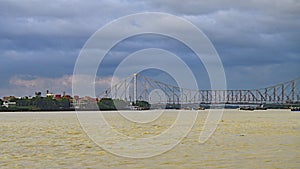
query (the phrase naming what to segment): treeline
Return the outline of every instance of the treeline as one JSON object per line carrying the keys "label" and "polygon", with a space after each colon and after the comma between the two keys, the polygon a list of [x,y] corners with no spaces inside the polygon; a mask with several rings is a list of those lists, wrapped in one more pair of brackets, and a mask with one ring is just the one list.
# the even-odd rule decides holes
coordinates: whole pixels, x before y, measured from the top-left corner
{"label": "treeline", "polygon": [[[3,111],[7,110],[8,111],[54,111],[71,110],[71,102],[70,100],[66,98],[54,99],[51,97],[34,97],[29,99],[28,97],[23,97],[25,98],[13,98],[9,101],[11,102],[15,102],[17,104],[6,107],[1,106],[1,110]],[[3,104],[2,102],[1,105]]]}
{"label": "treeline", "polygon": [[17,103],[13,105],[9,105],[9,107],[2,106],[3,102],[0,98],[0,111],[68,111],[75,110],[75,106],[79,110],[127,110],[131,109],[144,110],[149,110],[151,105],[145,101],[136,101],[136,103],[130,103],[130,102],[118,99],[104,98],[100,99],[99,101],[95,102],[84,100],[74,105],[70,99],[62,97],[58,99],[55,99],[51,97],[37,97],[30,98],[26,97],[22,98],[13,98],[8,101]]}
{"label": "treeline", "polygon": [[97,103],[100,110],[121,110],[132,109],[132,108],[140,110],[149,110],[151,106],[148,102],[144,101],[136,101],[136,103],[130,103],[130,102],[118,99],[104,98],[103,98]]}

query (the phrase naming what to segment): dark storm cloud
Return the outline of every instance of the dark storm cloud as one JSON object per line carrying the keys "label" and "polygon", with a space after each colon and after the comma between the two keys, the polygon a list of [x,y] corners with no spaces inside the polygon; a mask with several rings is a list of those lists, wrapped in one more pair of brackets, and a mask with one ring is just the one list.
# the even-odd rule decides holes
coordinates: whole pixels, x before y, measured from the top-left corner
{"label": "dark storm cloud", "polygon": [[[220,55],[224,65],[229,83],[229,87],[234,88],[239,88],[239,86],[245,86],[242,88],[257,86],[277,83],[283,80],[288,80],[299,76],[300,51],[299,44],[300,36],[299,32],[300,26],[299,17],[300,13],[299,9],[300,5],[299,1],[251,1],[243,4],[235,3],[228,3],[220,8],[218,8],[218,4],[212,6],[217,7],[212,9],[204,14],[200,12],[189,12],[188,6],[184,6],[182,10],[186,13],[186,17],[204,31],[212,41]],[[198,9],[202,9],[206,5],[200,4]],[[248,83],[241,84],[244,80]],[[192,5],[197,7],[197,4]],[[283,76],[278,77],[279,74]]]}
{"label": "dark storm cloud", "polygon": [[[165,12],[186,18],[198,27],[205,33],[215,46],[225,67],[229,88],[255,88],[288,80],[299,76],[300,68],[300,30],[300,2],[291,0],[284,1],[270,0],[234,1],[230,0],[218,1],[185,1],[176,0],[128,1],[124,0],[114,1],[37,1],[33,0],[21,1],[2,0],[0,4],[0,91],[0,95],[9,94],[8,86],[13,82],[25,82],[16,79],[27,75],[51,81],[47,78],[59,79],[72,73],[75,62],[81,48],[85,42],[96,30],[115,19],[128,14],[152,11]],[[140,39],[136,41],[128,41],[114,51],[117,56],[104,66],[104,74],[113,71],[113,66],[118,64],[121,58],[135,47],[148,46],[152,41]],[[191,55],[176,44],[165,41],[154,42],[179,54],[196,69],[199,65],[190,57]],[[15,83],[16,87],[18,92],[23,91]],[[106,37],[113,36],[113,32]],[[202,73],[199,77],[201,82]]]}

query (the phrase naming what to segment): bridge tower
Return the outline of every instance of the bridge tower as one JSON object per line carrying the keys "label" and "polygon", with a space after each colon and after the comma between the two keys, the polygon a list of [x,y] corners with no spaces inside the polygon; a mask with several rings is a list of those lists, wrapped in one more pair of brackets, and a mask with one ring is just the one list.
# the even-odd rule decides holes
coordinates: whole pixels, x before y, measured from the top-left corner
{"label": "bridge tower", "polygon": [[133,95],[134,95],[133,98],[134,103],[136,104],[137,98],[137,73],[134,73],[133,76],[134,80],[133,78],[134,82],[133,87],[134,88]]}

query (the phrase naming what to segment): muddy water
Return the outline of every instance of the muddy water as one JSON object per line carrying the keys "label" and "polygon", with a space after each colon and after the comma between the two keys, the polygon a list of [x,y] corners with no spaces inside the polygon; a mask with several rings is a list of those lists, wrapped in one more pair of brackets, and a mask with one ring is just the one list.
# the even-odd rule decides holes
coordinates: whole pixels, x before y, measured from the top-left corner
{"label": "muddy water", "polygon": [[[163,154],[149,158],[141,159],[136,159],[126,158],[114,155],[106,151],[93,142],[85,133],[82,129],[78,121],[75,113],[47,113],[43,112],[39,113],[0,113],[0,168],[299,168],[300,164],[300,113],[292,113],[287,110],[247,111],[229,110],[225,110],[222,120],[217,129],[210,139],[204,144],[199,144],[198,139],[208,112],[206,111],[200,111],[195,124],[191,131],[177,146]],[[167,112],[162,115],[156,120],[148,124],[131,123],[124,119],[116,113],[106,113],[105,117],[112,127],[125,135],[129,135],[133,137],[149,137],[157,135],[169,128],[176,118],[177,112]]]}

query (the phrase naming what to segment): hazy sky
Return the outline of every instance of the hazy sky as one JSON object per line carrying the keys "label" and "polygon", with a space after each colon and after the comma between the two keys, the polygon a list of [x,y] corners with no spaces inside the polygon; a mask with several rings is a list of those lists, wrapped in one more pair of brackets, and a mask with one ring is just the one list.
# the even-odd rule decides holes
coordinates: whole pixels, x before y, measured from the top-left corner
{"label": "hazy sky", "polygon": [[[56,93],[64,91],[71,92],[72,75],[75,62],[83,45],[92,34],[107,23],[122,16],[139,12],[166,12],[187,19],[203,31],[214,45],[224,65],[228,85],[229,89],[248,89],[264,87],[300,77],[300,0],[261,0],[239,1],[228,0],[214,1],[150,0],[152,1],[114,0],[101,1],[95,0],[88,1],[76,0],[72,1],[52,0],[45,0],[41,1],[31,0],[18,1],[14,0],[0,0],[0,96],[9,95],[32,95],[35,90],[45,92],[47,88]],[[115,52],[131,53],[134,41],[147,48],[150,38],[154,42],[160,42],[164,49],[175,49],[179,54],[187,51],[182,48],[178,48],[178,44],[167,39],[149,37],[133,38],[115,48]],[[102,78],[97,79],[100,86],[108,83],[109,73],[119,59],[108,59],[107,64],[103,66]],[[187,54],[184,59],[194,70],[198,66],[193,67],[193,58]],[[202,70],[196,80],[201,81]],[[203,81],[208,79],[204,77]]]}

